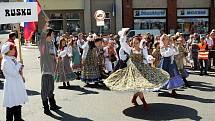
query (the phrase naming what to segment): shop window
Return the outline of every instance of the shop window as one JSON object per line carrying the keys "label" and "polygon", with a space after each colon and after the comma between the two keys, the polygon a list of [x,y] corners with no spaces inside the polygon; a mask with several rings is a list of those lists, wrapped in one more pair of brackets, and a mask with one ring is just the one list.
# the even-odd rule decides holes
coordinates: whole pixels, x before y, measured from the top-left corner
{"label": "shop window", "polygon": [[179,18],[181,19],[177,19],[178,26],[177,27],[177,31],[181,32],[185,34],[197,33],[204,34],[208,32],[209,28],[209,19],[207,18]]}
{"label": "shop window", "polygon": [[162,30],[160,29],[165,29],[166,25],[166,20],[164,19],[134,19],[134,29],[137,30],[144,30],[149,29],[147,30],[157,29]]}
{"label": "shop window", "polygon": [[51,14],[50,15],[50,24],[52,28],[56,31],[60,31],[58,32],[63,31],[63,14],[61,13],[53,13]]}
{"label": "shop window", "polygon": [[66,20],[67,24],[66,22],[67,28],[67,32],[71,33],[69,34],[75,33],[79,33],[80,31],[80,13],[74,12],[72,13],[66,13],[66,17],[67,19]]}

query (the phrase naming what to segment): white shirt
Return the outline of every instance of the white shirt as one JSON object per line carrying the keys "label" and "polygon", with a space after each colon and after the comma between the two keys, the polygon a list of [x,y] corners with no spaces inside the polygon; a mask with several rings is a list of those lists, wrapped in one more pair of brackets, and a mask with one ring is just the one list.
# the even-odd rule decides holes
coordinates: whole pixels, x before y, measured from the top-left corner
{"label": "white shirt", "polygon": [[78,39],[77,42],[77,46],[82,49],[83,49],[83,44],[84,46],[86,42],[82,39],[83,40]]}
{"label": "white shirt", "polygon": [[119,51],[119,56],[121,60],[125,61],[127,58],[127,54],[126,56],[125,52],[122,47],[121,47]]}
{"label": "white shirt", "polygon": [[206,41],[209,47],[212,47],[214,44],[212,38],[207,39],[206,37]]}

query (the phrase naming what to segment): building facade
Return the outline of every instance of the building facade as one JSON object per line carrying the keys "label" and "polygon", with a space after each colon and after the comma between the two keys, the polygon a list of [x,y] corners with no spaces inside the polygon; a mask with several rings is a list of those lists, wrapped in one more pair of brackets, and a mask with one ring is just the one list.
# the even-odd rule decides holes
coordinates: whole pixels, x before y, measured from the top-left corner
{"label": "building facade", "polygon": [[[120,0],[67,0],[60,0],[62,1],[56,0],[39,0],[40,3],[46,15],[49,17],[51,26],[54,29],[58,32],[63,33],[67,32],[71,34],[74,33],[82,32],[86,32],[87,33],[92,31],[98,33],[100,32],[100,29],[104,34],[115,33],[122,27],[122,1]],[[101,10],[105,11],[106,15],[105,21],[105,25],[101,27],[97,27],[96,25],[96,21],[94,17],[94,14],[96,10]],[[44,24],[44,15],[43,13],[39,15],[39,29],[41,29]]]}
{"label": "building facade", "polygon": [[165,30],[165,32],[171,33],[175,33],[176,31],[188,34],[196,32],[199,33],[206,33],[212,29],[215,28],[215,11],[214,0],[123,0],[123,27],[127,27],[132,28],[136,30],[143,30],[154,31]]}

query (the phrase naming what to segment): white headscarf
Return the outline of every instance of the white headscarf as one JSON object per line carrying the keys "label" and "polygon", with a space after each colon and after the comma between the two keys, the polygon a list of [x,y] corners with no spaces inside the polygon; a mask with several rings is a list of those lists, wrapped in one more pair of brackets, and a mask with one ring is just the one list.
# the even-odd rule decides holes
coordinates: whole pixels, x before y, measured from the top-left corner
{"label": "white headscarf", "polygon": [[7,42],[3,44],[1,50],[1,54],[4,55],[10,51],[10,46],[12,45],[16,46],[14,44],[10,42]]}

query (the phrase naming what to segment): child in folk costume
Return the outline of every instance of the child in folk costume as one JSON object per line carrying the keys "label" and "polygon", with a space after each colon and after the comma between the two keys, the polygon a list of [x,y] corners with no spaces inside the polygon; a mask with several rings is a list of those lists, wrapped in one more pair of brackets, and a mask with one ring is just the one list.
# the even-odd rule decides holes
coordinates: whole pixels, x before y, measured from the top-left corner
{"label": "child in folk costume", "polygon": [[1,53],[3,54],[3,59],[1,65],[1,70],[2,70],[6,80],[5,81],[4,85],[3,102],[3,106],[6,107],[6,120],[9,121],[13,121],[13,116],[15,120],[16,121],[25,121],[22,119],[21,112],[21,105],[25,104],[28,99],[27,96],[26,88],[25,87],[23,78],[22,73],[23,69],[23,65],[16,61],[16,49],[14,44],[10,42],[6,42],[2,47]]}
{"label": "child in folk costume", "polygon": [[163,34],[160,39],[161,39],[160,42],[160,50],[162,58],[161,59],[160,68],[161,68],[167,72],[168,72],[171,78],[166,85],[166,87],[168,90],[172,90],[171,96],[175,96],[178,94],[175,91],[175,89],[183,86],[184,84],[183,80],[179,73],[177,66],[174,59],[174,54],[177,54],[175,48],[171,42],[169,37],[167,36],[169,35]]}
{"label": "child in folk costume", "polygon": [[60,41],[58,55],[59,57],[56,70],[56,74],[57,74],[56,78],[56,82],[63,82],[63,87],[66,87],[66,83],[68,87],[69,85],[70,87],[70,85],[69,81],[72,80],[76,79],[77,75],[76,77],[75,73],[73,73],[71,68],[70,65],[70,57],[71,55],[68,50],[68,47],[67,47],[65,38],[61,38]]}
{"label": "child in folk costume", "polygon": [[126,34],[128,30],[128,28],[124,28],[118,33],[121,37],[120,38],[120,43],[122,48],[128,53],[130,58],[127,67],[119,70],[111,74],[105,81],[105,83],[110,89],[115,90],[122,90],[120,91],[129,90],[134,90],[137,92],[133,95],[132,102],[134,105],[138,105],[137,100],[136,102],[137,97],[141,97],[140,98],[143,103],[145,110],[147,110],[147,104],[145,100],[144,95],[142,91],[152,91],[159,90],[169,79],[169,74],[166,72],[160,69],[152,68],[146,63],[144,63],[144,60],[143,49],[140,48],[140,40],[136,38],[133,38],[132,43],[133,46],[131,48],[126,42]]}
{"label": "child in folk costume", "polygon": [[160,50],[160,43],[158,42],[157,41],[154,45],[155,49],[153,50],[152,55],[155,59],[155,61],[153,63],[153,67],[158,67],[160,64],[161,57]]}
{"label": "child in folk costume", "polygon": [[176,55],[175,56],[176,65],[177,65],[179,72],[180,73],[182,77],[184,82],[185,82],[185,86],[187,87],[191,86],[188,84],[188,81],[186,79],[189,75],[185,68],[184,64],[185,58],[187,54],[187,52],[185,48],[183,46],[183,42],[182,44],[183,39],[180,37],[179,37],[176,42],[177,46],[176,45],[176,50],[178,54]]}
{"label": "child in folk costume", "polygon": [[116,50],[114,44],[115,46],[114,42],[109,42],[107,47],[104,47],[104,51],[105,63],[106,71],[107,69],[108,73],[112,73],[113,71],[113,64],[114,62],[119,60],[117,54]]}
{"label": "child in folk costume", "polygon": [[74,38],[72,38],[69,44],[68,50],[69,49],[71,56],[70,54],[71,58],[70,67],[72,67],[73,72],[77,75],[77,79],[80,79],[81,71],[81,55],[79,47],[77,45],[77,40]]}
{"label": "child in folk costume", "polygon": [[99,66],[98,61],[99,63],[98,58],[99,60],[98,55],[99,55],[98,52],[98,48],[96,46],[93,38],[90,38],[86,44],[84,46],[82,58],[82,66],[83,64],[81,75],[81,80],[87,84],[87,85],[91,83],[97,83],[102,81],[101,79],[101,75]]}
{"label": "child in folk costume", "polygon": [[[203,37],[200,38],[200,43],[198,45],[199,52],[198,53],[198,58],[200,65],[200,76],[203,76],[203,71],[204,69],[204,74],[207,75],[209,74],[207,73],[208,67],[208,56],[209,54],[208,49],[208,45],[205,41],[205,38]],[[204,61],[204,65],[203,63]]]}

